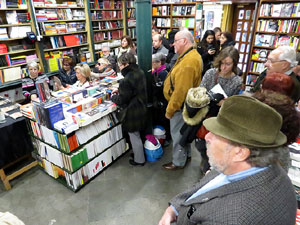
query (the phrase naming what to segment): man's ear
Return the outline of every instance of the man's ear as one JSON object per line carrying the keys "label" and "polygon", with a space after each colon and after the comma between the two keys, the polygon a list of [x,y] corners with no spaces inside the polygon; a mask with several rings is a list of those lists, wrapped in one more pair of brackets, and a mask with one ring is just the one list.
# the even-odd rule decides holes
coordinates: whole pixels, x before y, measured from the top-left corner
{"label": "man's ear", "polygon": [[235,155],[234,160],[237,161],[246,161],[247,159],[250,155],[250,149],[245,146],[236,146],[235,149]]}

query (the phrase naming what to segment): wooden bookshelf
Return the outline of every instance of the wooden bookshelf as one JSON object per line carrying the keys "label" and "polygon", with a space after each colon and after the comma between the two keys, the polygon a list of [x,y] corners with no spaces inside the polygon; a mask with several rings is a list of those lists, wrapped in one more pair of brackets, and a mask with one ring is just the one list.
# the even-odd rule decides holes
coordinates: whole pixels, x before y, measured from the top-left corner
{"label": "wooden bookshelf", "polygon": [[[166,3],[152,4],[152,17],[155,21],[155,26],[159,29],[165,29],[169,30],[178,29],[183,25],[179,23],[185,23],[186,23],[185,20],[192,20],[193,18],[192,25],[194,26],[190,26],[186,27],[194,34],[195,37],[196,21],[196,10],[197,4],[202,4],[202,2],[187,2],[185,3]],[[180,21],[182,22],[178,23]]]}
{"label": "wooden bookshelf", "polygon": [[136,38],[136,22],[135,1],[131,0],[126,0],[124,4],[125,4],[124,11],[125,16],[124,25],[126,28],[126,35],[130,36],[135,42]]}
{"label": "wooden bookshelf", "polygon": [[[247,74],[249,74],[249,78],[247,75],[246,85],[249,85],[250,77],[251,75],[255,75],[259,76],[262,71],[256,71],[253,65],[264,64],[268,56],[268,54],[278,46],[282,45],[289,42],[288,45],[294,47],[296,51],[299,51],[300,33],[300,16],[295,9],[299,6],[300,2],[299,0],[280,0],[276,1],[268,0],[260,0],[260,1],[255,22],[255,29],[254,36],[252,42],[252,47],[249,56],[249,61]],[[263,57],[259,59],[254,59],[257,57],[252,57],[252,55],[256,54],[260,56],[262,52]],[[258,68],[263,69],[262,66]],[[282,10],[284,7],[284,11]]]}
{"label": "wooden bookshelf", "polygon": [[[3,49],[0,54],[1,59],[0,70],[0,89],[7,84],[4,83],[15,84],[14,80],[12,81],[5,81],[9,79],[10,74],[17,72],[21,74],[13,77],[21,77],[23,73],[21,69],[25,68],[26,64],[26,57],[35,54],[35,46],[26,42],[27,32],[32,31],[32,24],[33,22],[31,17],[29,18],[27,13],[30,13],[30,5],[28,0],[26,5],[19,5],[19,7],[13,8],[5,8],[0,9],[0,15],[2,23],[0,27],[2,29],[2,33],[6,32],[8,38],[0,38],[0,44],[5,45],[7,49]],[[20,66],[20,70],[12,72],[6,69],[10,69],[15,68]],[[15,49],[23,49],[14,51],[12,50],[16,46],[18,47]],[[15,58],[17,57],[23,57],[21,58]],[[39,58],[36,60],[39,61]]]}
{"label": "wooden bookshelf", "polygon": [[91,27],[92,33],[91,38],[94,44],[95,60],[97,60],[101,55],[101,51],[102,45],[106,45],[112,48],[114,48],[110,45],[112,41],[116,41],[120,40],[125,33],[125,28],[124,23],[125,19],[124,8],[124,1],[113,0],[108,2],[104,2],[103,0],[95,0],[94,2],[90,2]]}

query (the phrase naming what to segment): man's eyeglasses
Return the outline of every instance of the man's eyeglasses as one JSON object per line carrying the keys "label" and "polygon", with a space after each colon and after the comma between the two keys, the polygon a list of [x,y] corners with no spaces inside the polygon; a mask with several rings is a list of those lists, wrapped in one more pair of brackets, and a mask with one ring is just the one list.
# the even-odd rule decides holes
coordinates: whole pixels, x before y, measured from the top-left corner
{"label": "man's eyeglasses", "polygon": [[68,64],[63,64],[63,66],[71,66]]}
{"label": "man's eyeglasses", "polygon": [[180,38],[176,40],[174,38],[174,43],[175,43],[180,40],[185,38]]}
{"label": "man's eyeglasses", "polygon": [[268,62],[272,64],[279,62],[285,61],[287,60],[277,60],[267,59],[266,64]]}

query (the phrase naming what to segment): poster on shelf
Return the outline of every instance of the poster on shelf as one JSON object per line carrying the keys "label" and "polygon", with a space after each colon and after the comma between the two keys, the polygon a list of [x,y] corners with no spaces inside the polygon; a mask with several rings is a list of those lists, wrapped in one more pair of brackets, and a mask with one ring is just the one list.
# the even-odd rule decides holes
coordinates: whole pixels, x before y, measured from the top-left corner
{"label": "poster on shelf", "polygon": [[239,13],[239,15],[238,19],[244,19],[244,13],[245,11],[244,10],[240,10]]}
{"label": "poster on shelf", "polygon": [[237,31],[235,41],[238,41],[236,42],[240,41],[240,38],[241,34],[242,33],[238,32]]}
{"label": "poster on shelf", "polygon": [[242,31],[242,26],[243,22],[239,21],[237,24],[237,31]]}
{"label": "poster on shelf", "polygon": [[245,42],[247,41],[247,33],[243,33],[242,36],[242,40],[240,41]]}
{"label": "poster on shelf", "polygon": [[246,31],[248,30],[248,22],[244,22],[243,30]]}
{"label": "poster on shelf", "polygon": [[250,19],[251,11],[252,10],[246,10],[245,19],[245,20],[249,20]]}

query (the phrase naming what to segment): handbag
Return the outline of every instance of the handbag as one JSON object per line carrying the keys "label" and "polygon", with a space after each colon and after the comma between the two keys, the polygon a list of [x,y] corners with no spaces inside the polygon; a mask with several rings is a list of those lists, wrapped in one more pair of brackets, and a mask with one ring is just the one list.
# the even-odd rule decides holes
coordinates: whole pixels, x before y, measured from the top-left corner
{"label": "handbag", "polygon": [[118,107],[116,111],[116,116],[119,122],[124,122],[125,120],[128,109],[128,106],[124,107],[126,108]]}

